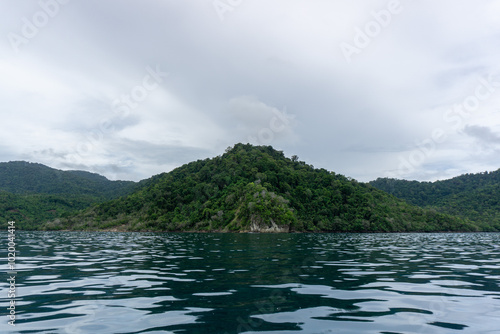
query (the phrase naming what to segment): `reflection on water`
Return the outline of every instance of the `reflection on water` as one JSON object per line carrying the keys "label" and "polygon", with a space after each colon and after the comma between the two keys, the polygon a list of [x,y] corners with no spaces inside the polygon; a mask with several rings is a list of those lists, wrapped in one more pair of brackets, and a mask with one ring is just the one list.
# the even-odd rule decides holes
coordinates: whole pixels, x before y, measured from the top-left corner
{"label": "reflection on water", "polygon": [[[7,325],[7,318],[0,322],[0,333],[321,333],[500,333],[500,234],[174,234],[134,233],[34,232],[18,232],[17,282],[18,298],[16,302],[18,318],[15,329]],[[6,279],[0,282],[1,305],[8,305]],[[6,261],[1,266],[3,272],[7,272]],[[6,241],[6,233],[0,236]]]}

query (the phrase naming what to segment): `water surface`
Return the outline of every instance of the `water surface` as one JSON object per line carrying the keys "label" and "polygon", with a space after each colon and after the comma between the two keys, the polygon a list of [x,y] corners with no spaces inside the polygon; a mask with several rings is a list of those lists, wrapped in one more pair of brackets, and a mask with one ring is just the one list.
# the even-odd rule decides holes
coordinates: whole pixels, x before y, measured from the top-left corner
{"label": "water surface", "polygon": [[[15,330],[7,324],[7,316],[0,323],[0,333],[313,333],[500,333],[500,234],[210,234],[110,233],[60,232],[23,232],[17,231],[17,320]],[[7,279],[0,281],[1,305],[8,306]],[[6,260],[2,265],[2,273],[7,271]],[[6,232],[0,236],[6,241]],[[5,249],[1,256],[7,258]]]}

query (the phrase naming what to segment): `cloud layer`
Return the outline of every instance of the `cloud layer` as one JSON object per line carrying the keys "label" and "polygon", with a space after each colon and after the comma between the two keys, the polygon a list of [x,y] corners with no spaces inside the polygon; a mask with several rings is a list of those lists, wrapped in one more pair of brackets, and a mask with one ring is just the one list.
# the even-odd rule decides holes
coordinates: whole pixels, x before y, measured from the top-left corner
{"label": "cloud layer", "polygon": [[112,179],[139,180],[191,161],[221,154],[227,146],[240,142],[275,146],[289,156],[295,154],[309,163],[364,181],[386,176],[422,180],[437,180],[468,172],[500,169],[498,142],[500,130],[500,40],[499,1],[413,1],[405,0],[341,2],[285,0],[265,1],[144,1],[120,0],[100,1],[40,0],[0,2],[0,99],[2,110],[0,129],[0,161],[29,160],[64,169],[83,169],[98,172]]}

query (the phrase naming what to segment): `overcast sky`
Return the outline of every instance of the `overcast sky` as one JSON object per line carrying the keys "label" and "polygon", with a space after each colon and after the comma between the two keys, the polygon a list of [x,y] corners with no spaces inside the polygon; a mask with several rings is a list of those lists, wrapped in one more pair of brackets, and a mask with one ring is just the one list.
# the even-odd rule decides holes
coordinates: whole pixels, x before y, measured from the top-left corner
{"label": "overcast sky", "polygon": [[419,1],[253,0],[56,0],[24,1],[4,0],[0,2],[0,161],[24,160],[41,163],[60,169],[78,169],[101,173],[111,179],[140,180],[192,161],[222,154],[227,147],[239,142],[273,146],[310,164],[363,181],[384,177],[424,180],[446,179],[461,174],[500,169],[500,1],[428,0]]}

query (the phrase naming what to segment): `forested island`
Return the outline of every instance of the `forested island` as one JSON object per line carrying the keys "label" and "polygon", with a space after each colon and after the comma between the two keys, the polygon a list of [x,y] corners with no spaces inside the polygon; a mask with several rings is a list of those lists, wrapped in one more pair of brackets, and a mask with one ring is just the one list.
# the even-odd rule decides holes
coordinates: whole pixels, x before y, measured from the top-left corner
{"label": "forested island", "polygon": [[15,220],[17,228],[36,230],[83,230],[201,232],[397,232],[500,231],[499,191],[500,172],[466,175],[450,180],[431,183],[385,179],[379,179],[370,183],[363,183],[330,171],[315,168],[293,156],[289,158],[270,146],[255,146],[248,144],[236,144],[220,156],[192,162],[168,172],[157,175],[137,183],[128,181],[111,181],[100,175],[81,171],[60,171],[38,164],[23,162],[0,163],[0,214],[3,226],[10,220]]}

